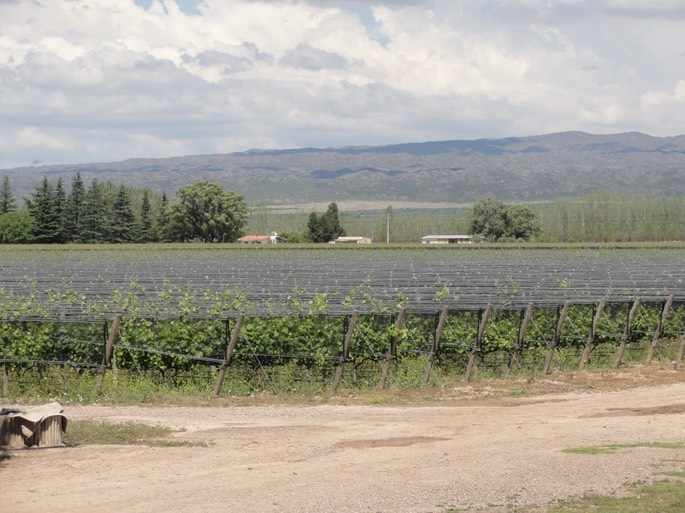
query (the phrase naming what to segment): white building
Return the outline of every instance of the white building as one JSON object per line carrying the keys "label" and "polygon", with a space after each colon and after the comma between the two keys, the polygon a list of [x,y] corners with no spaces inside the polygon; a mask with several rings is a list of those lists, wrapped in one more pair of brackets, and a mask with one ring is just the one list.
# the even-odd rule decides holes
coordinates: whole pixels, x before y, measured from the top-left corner
{"label": "white building", "polygon": [[367,237],[353,236],[341,236],[330,242],[333,243],[337,243],[360,244],[368,244],[372,243],[372,239]]}
{"label": "white building", "polygon": [[468,244],[472,243],[472,236],[468,235],[426,235],[421,238],[421,242],[425,244]]}

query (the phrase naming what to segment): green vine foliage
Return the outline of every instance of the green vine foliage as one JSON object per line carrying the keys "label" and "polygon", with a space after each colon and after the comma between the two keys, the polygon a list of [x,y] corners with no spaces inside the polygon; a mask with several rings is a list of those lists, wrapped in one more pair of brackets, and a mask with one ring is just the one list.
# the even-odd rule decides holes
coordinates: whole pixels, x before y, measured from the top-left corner
{"label": "green vine foliage", "polygon": [[[226,322],[221,320],[204,320],[183,318],[160,320],[141,318],[124,318],[118,330],[118,346],[124,346],[115,350],[115,359],[119,368],[139,370],[155,370],[164,375],[168,369],[175,373],[190,370],[194,364],[194,360],[187,357],[222,359],[226,340]],[[143,349],[141,351],[127,348]]]}
{"label": "green vine foliage", "polygon": [[20,361],[37,362],[41,365],[45,362],[72,362],[75,367],[84,366],[92,366],[102,358],[104,345],[103,334],[103,326],[98,323],[71,323],[16,321],[0,322],[0,347],[2,358],[9,360],[15,367]]}
{"label": "green vine foliage", "polygon": [[[126,287],[112,287],[112,296],[92,305],[71,291],[69,283],[61,290],[42,291],[32,285],[24,295],[13,296],[0,290],[0,353],[4,360],[71,362],[75,365],[99,366],[112,318],[98,322],[82,322],[102,316],[98,312],[117,306],[123,315],[116,342],[114,360],[116,367],[136,372],[153,372],[176,378],[200,365],[218,366],[223,359],[237,313],[250,310],[241,291],[201,293],[164,282],[154,300],[150,301],[143,285],[132,279]],[[396,316],[407,299],[397,296],[397,309],[392,311],[368,294],[367,286],[361,285],[353,289],[342,301],[349,311],[349,316],[329,316],[328,311],[332,296],[298,289],[292,291],[286,302],[296,315],[277,315],[279,305],[273,304],[273,313],[247,314],[232,361],[246,368],[271,368],[286,366],[308,372],[331,369],[339,362],[352,308],[361,301],[369,310],[359,315],[348,360],[356,370],[373,369],[386,360],[392,339],[397,342],[394,362],[410,364],[430,353],[438,324],[440,308],[450,293],[444,287],[436,297],[436,311],[425,313],[408,311],[403,326],[396,326]],[[474,348],[483,311],[455,309],[449,311],[437,356],[437,365],[452,369],[463,369]],[[522,310],[494,308],[485,327],[481,345],[475,349],[482,362],[502,365],[514,350],[522,319]],[[562,329],[558,348],[575,360],[587,341],[598,303],[572,304]],[[542,356],[553,341],[561,306],[535,307],[520,350],[522,355]],[[622,339],[631,303],[608,303],[597,325],[595,345],[606,352],[613,351]],[[664,303],[644,303],[638,308],[628,342],[633,346],[645,346],[658,329]],[[682,335],[685,325],[685,305],[677,302],[669,312],[663,336],[676,338]],[[49,317],[47,310],[54,311],[54,305],[63,305],[67,311],[80,313],[79,322],[59,322]],[[199,302],[206,303],[209,297],[212,305],[210,313],[200,311]]]}
{"label": "green vine foliage", "polygon": [[667,318],[664,328],[664,336],[669,337],[679,337],[685,334],[685,303],[675,303],[672,307],[670,314]]}
{"label": "green vine foliage", "polygon": [[478,311],[451,311],[442,333],[440,349],[438,355],[438,363],[447,366],[464,366],[472,350],[476,340],[479,324],[479,315]]}
{"label": "green vine foliage", "polygon": [[354,338],[355,342],[350,355],[352,360],[357,366],[361,365],[363,361],[372,361],[376,362],[385,358],[390,344],[390,339],[394,330],[394,322],[392,317],[388,315],[360,315],[356,327],[354,334]]}
{"label": "green vine foliage", "polygon": [[505,310],[495,310],[491,314],[485,327],[483,338],[483,344],[482,351],[485,353],[500,351],[513,351],[518,336],[520,320],[518,312]]}
{"label": "green vine foliage", "polygon": [[235,356],[236,360],[255,365],[282,365],[290,361],[309,368],[322,364],[327,360],[337,356],[341,348],[344,335],[343,328],[343,318],[317,315],[308,316],[248,317],[241,331],[239,348]]}

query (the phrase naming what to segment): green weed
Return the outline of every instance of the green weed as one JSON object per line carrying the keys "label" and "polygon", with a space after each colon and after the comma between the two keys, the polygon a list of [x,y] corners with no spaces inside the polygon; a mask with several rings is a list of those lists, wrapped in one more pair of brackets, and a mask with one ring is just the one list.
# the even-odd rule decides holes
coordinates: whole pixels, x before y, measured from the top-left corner
{"label": "green weed", "polygon": [[177,440],[167,438],[175,431],[161,426],[152,426],[144,424],[130,422],[118,424],[84,420],[73,420],[69,422],[67,431],[65,435],[65,443],[71,447],[83,445],[144,445],[162,447],[203,446],[206,444]]}
{"label": "green weed", "polygon": [[589,495],[579,499],[562,502],[548,510],[548,513],[682,513],[685,509],[685,482],[673,480],[665,480],[653,484],[638,486],[629,497],[618,498],[605,496]]}
{"label": "green weed", "polygon": [[676,443],[666,442],[640,442],[642,443],[628,444],[616,444],[600,446],[577,447],[564,449],[562,452],[574,454],[587,454],[591,455],[612,453],[621,449],[638,448],[653,448],[676,449],[681,449],[685,448],[685,443],[675,442]]}

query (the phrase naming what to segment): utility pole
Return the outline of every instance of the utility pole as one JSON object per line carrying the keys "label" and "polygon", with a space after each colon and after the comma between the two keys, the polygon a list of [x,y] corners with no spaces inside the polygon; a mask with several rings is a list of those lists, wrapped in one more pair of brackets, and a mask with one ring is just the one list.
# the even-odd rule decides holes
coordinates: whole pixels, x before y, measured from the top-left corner
{"label": "utility pole", "polygon": [[390,242],[390,217],[392,212],[392,208],[393,207],[389,206],[386,209],[386,243],[389,244]]}

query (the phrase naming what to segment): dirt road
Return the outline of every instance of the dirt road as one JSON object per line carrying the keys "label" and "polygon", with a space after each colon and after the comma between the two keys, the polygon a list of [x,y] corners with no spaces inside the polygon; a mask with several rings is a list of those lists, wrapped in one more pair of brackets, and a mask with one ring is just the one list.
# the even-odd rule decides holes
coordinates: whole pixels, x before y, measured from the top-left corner
{"label": "dirt road", "polygon": [[270,404],[225,407],[107,406],[65,406],[68,419],[96,419],[109,422],[134,421],[179,429],[174,438],[208,443],[200,447],[82,446],[77,448],[15,451],[0,466],[1,508],[4,513],[153,512],[239,512],[243,513],[350,512],[424,513],[457,510],[497,512],[523,507],[525,511],[543,510],[552,500],[591,492],[620,493],[637,481],[658,478],[668,469],[685,469],[685,449],[625,448],[603,455],[572,454],[561,451],[569,447],[685,441],[685,372],[663,371],[650,376],[639,370],[631,374],[598,374],[550,378],[546,381],[508,383],[507,390],[493,385],[463,386],[387,405],[360,404],[352,398],[312,405]]}

